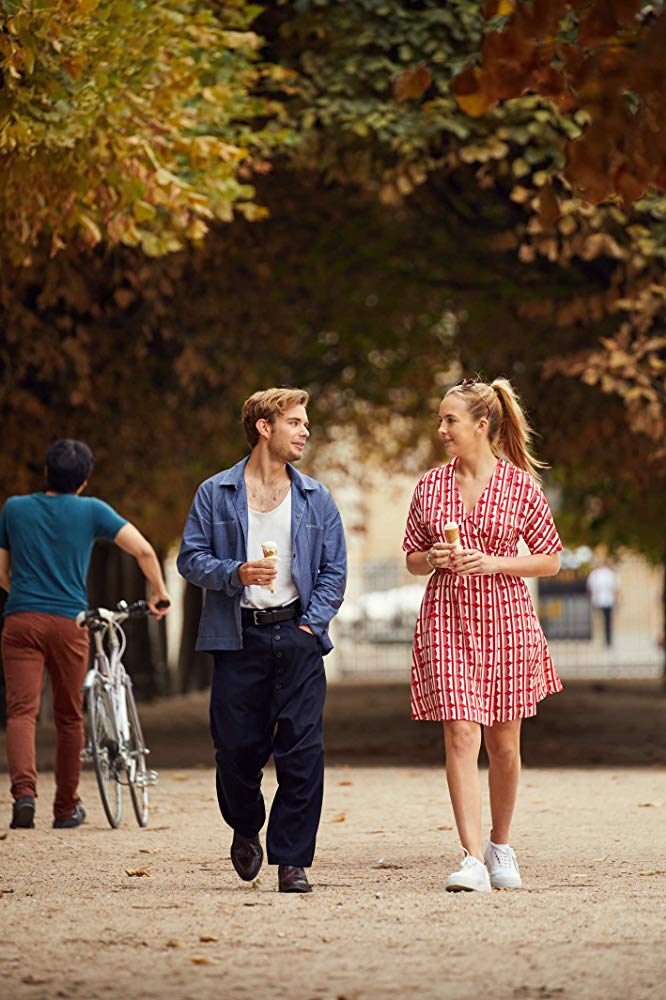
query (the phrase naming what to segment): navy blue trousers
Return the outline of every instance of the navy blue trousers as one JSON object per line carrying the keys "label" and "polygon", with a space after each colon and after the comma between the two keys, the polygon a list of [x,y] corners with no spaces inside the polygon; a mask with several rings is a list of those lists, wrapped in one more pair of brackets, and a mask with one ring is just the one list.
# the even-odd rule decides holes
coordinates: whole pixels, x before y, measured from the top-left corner
{"label": "navy blue trousers", "polygon": [[268,863],[309,867],[313,859],[323,797],[324,764],[322,716],[326,693],[326,678],[319,639],[297,627],[295,619],[273,625],[244,627],[242,651],[215,651],[210,711],[211,729],[216,752],[218,802],[224,819],[233,830],[246,837],[256,836],[265,823],[266,811],[261,786],[263,768],[273,754],[278,785],[271,809],[266,839]]}

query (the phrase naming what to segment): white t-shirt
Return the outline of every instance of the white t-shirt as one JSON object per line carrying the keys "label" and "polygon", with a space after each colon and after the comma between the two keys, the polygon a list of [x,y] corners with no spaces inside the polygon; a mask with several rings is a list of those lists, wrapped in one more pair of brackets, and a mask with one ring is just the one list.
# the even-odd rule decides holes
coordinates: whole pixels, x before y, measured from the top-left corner
{"label": "white t-shirt", "polygon": [[600,566],[591,571],[587,579],[587,587],[589,592],[592,605],[597,608],[614,607],[618,585],[618,578],[615,572],[608,567]]}
{"label": "white t-shirt", "polygon": [[267,587],[254,585],[245,588],[240,606],[261,609],[285,606],[298,599],[299,595],[291,577],[292,553],[291,528],[291,488],[281,504],[272,511],[264,513],[248,508],[248,530],[247,561],[256,561],[264,558],[262,544],[266,541],[273,541],[277,543],[278,558],[277,565],[277,576],[274,581],[275,590],[273,594]]}

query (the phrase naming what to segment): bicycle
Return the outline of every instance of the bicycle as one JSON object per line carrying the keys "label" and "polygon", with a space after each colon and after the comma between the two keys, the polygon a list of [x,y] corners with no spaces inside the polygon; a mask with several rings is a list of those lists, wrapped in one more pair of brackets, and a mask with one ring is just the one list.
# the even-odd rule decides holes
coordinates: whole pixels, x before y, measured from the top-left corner
{"label": "bicycle", "polygon": [[[114,612],[101,607],[80,612],[76,620],[80,628],[87,627],[94,643],[93,664],[84,681],[83,688],[88,714],[88,742],[81,755],[84,761],[92,761],[105,814],[112,828],[118,828],[122,817],[122,785],[128,785],[133,807],[139,826],[146,827],[149,815],[148,788],[157,782],[157,772],[147,768],[146,759],[149,753],[144,741],[132,688],[132,682],[123,665],[122,656],[128,642],[121,625],[128,619],[148,617],[151,613],[146,601],[138,601],[130,605],[121,600]],[[158,606],[167,606],[165,601]]]}

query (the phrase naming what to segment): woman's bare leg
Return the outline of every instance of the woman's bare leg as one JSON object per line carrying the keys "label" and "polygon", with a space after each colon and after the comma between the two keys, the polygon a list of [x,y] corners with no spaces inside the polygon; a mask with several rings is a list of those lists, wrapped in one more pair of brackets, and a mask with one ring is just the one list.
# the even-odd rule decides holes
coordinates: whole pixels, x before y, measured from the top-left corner
{"label": "woman's bare leg", "polygon": [[452,720],[444,722],[444,730],[446,757],[446,772],[449,791],[461,844],[468,852],[479,860],[483,861],[481,834],[481,797],[478,767],[478,757],[481,739],[481,728],[478,724],[464,720]]}
{"label": "woman's bare leg", "polygon": [[520,774],[520,729],[522,720],[518,719],[503,723],[497,723],[484,729],[484,741],[489,760],[489,788],[492,823],[491,840],[498,844],[509,844],[510,828],[516,801]]}

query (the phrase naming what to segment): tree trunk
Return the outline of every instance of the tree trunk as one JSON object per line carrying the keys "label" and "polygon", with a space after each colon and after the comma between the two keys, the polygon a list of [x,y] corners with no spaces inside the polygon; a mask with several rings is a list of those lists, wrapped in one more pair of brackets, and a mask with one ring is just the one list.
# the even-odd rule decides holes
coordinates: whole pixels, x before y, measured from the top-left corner
{"label": "tree trunk", "polygon": [[183,601],[183,621],[178,666],[178,675],[180,682],[180,689],[182,693],[194,690],[202,690],[209,686],[211,680],[212,666],[212,659],[210,654],[195,651],[196,640],[200,617],[203,604],[203,593],[201,589],[187,582],[184,592]]}
{"label": "tree trunk", "polygon": [[661,621],[662,631],[661,637],[663,660],[663,690],[666,695],[666,554],[665,552],[662,560],[663,576],[662,584],[663,588],[662,593],[662,623]]}

